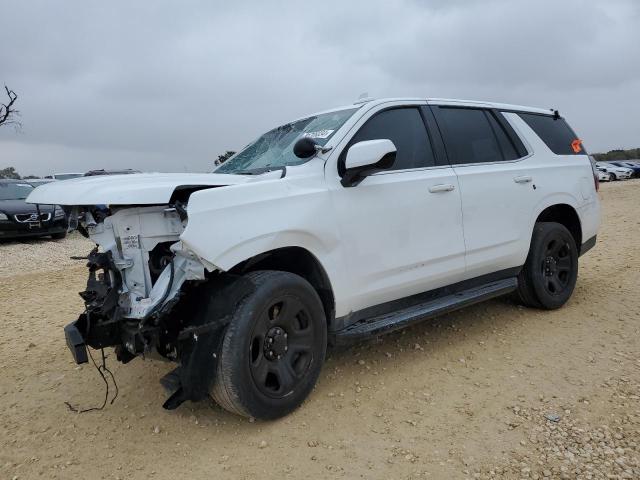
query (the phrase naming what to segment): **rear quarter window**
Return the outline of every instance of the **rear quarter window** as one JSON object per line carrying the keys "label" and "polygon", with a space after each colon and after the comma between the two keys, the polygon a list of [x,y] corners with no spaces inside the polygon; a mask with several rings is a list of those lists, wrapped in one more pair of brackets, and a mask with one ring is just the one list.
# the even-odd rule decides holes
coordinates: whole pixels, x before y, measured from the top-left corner
{"label": "rear quarter window", "polygon": [[584,147],[572,129],[563,118],[549,115],[517,113],[548,147],[552,152],[558,155],[586,155],[587,153]]}

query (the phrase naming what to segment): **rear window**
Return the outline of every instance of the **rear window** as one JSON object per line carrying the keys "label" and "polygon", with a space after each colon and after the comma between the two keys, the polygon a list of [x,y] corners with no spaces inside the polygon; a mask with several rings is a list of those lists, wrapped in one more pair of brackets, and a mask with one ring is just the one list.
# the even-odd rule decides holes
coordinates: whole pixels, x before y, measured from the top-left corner
{"label": "rear window", "polygon": [[558,155],[583,155],[587,153],[584,147],[576,135],[563,118],[554,116],[523,113],[517,113],[548,147],[552,152]]}

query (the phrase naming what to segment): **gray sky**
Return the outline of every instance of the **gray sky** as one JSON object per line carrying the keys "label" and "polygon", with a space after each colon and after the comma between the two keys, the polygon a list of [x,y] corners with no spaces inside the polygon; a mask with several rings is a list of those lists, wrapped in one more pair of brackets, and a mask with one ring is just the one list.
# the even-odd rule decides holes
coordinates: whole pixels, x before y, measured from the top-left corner
{"label": "gray sky", "polygon": [[272,127],[305,114],[355,101],[362,91],[376,97],[405,96],[469,98],[559,108],[592,152],[640,146],[640,0],[608,0],[604,2],[568,0],[399,1],[391,0],[300,2],[263,2],[163,1],[131,2],[0,0],[0,80],[18,92],[23,131],[0,127],[0,167],[15,166],[22,175],[104,168],[130,167],[155,171],[207,171],[219,152],[239,148]]}

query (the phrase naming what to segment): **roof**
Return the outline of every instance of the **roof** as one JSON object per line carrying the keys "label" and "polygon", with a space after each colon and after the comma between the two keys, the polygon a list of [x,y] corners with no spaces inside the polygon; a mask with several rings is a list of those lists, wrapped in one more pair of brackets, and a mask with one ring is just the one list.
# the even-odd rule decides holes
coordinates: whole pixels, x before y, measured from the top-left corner
{"label": "roof", "polygon": [[462,105],[492,108],[500,110],[520,111],[545,114],[549,114],[553,113],[555,109],[551,108],[544,108],[511,104],[486,101],[438,98],[427,98],[427,102],[431,104],[441,104]]}
{"label": "roof", "polygon": [[[358,100],[353,104],[330,109],[312,114],[317,115],[348,109],[356,109],[366,105],[373,106],[386,103],[395,102],[425,102],[435,105],[449,105],[468,106],[490,108],[501,110],[529,112],[548,115],[553,113],[554,109],[494,102],[477,100],[451,99],[447,98],[403,97],[388,97],[390,98],[370,99],[364,99]],[[307,115],[299,118],[302,119],[311,116]]]}

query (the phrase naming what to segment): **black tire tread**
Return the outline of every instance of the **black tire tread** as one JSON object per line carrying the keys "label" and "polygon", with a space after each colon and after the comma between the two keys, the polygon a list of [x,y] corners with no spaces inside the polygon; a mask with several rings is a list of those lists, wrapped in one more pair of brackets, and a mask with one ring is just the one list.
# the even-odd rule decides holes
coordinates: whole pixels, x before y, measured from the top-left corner
{"label": "black tire tread", "polygon": [[[233,323],[227,327],[220,351],[217,353],[218,357],[217,368],[214,382],[210,390],[210,394],[214,401],[225,410],[243,417],[251,417],[251,414],[244,405],[232,377],[232,370],[234,366],[230,361],[229,355],[224,354],[229,351],[236,332]],[[257,288],[278,278],[284,275],[293,275],[288,272],[278,271],[264,270],[260,271],[247,272],[244,276],[249,279],[255,284]],[[252,300],[252,296],[247,296],[239,302],[236,311],[241,311],[244,305]],[[306,281],[302,277],[298,277],[302,280]],[[309,289],[313,290],[310,284]],[[319,298],[318,299],[319,305],[321,305]]]}
{"label": "black tire tread", "polygon": [[518,286],[517,293],[522,303],[528,307],[542,309],[554,309],[562,305],[553,305],[543,301],[536,292],[533,270],[536,267],[534,259],[535,254],[534,249],[538,247],[538,239],[544,236],[552,229],[561,229],[571,240],[577,255],[577,247],[570,232],[562,224],[555,222],[537,222],[534,227],[530,249],[525,263],[518,277]]}

